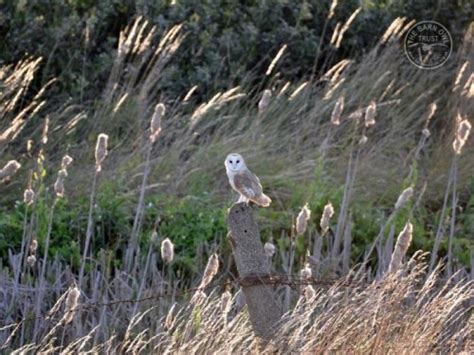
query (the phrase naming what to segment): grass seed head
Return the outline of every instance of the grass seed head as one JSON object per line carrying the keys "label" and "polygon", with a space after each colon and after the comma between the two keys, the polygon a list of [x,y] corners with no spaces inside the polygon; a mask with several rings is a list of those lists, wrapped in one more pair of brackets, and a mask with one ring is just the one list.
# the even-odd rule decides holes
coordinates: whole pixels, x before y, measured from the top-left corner
{"label": "grass seed head", "polygon": [[422,135],[427,138],[431,135],[430,130],[428,128],[424,128],[422,131]]}
{"label": "grass seed head", "polygon": [[322,216],[321,215],[320,226],[324,234],[329,229],[330,221],[330,220],[334,214],[334,209],[332,205],[333,204],[329,202],[329,203],[325,205]]}
{"label": "grass seed head", "polygon": [[395,210],[398,210],[406,205],[406,204],[410,199],[413,195],[413,188],[411,187],[409,187],[404,190],[403,191],[398,198],[396,203],[395,206]]}
{"label": "grass seed head", "polygon": [[174,246],[170,239],[166,237],[166,239],[162,241],[161,248],[161,256],[164,261],[168,263],[172,262],[174,258]]}
{"label": "grass seed head", "polygon": [[150,127],[150,139],[153,144],[157,139],[162,129],[161,126],[162,119],[166,112],[166,108],[164,104],[163,103],[159,103],[155,108],[155,110],[151,120]]}
{"label": "grass seed head", "polygon": [[258,104],[258,108],[259,114],[263,114],[268,108],[271,100],[272,94],[271,90],[267,89],[263,91],[263,93],[261,98]]}
{"label": "grass seed head", "polygon": [[303,269],[301,269],[300,274],[300,278],[303,280],[309,280],[312,276],[312,270],[309,264],[307,263]]}
{"label": "grass seed head", "polygon": [[467,141],[468,138],[472,127],[470,122],[466,119],[463,120],[461,116],[458,113],[457,122],[457,127],[455,133],[455,138],[453,144],[453,148],[454,150],[457,155],[461,154],[463,146],[464,146]]}
{"label": "grass seed head", "polygon": [[272,258],[276,251],[276,249],[275,245],[271,242],[266,242],[264,245],[264,251],[267,258]]}
{"label": "grass seed head", "polygon": [[24,202],[26,205],[30,205],[33,203],[35,195],[34,191],[30,188],[26,188],[28,189],[25,189],[23,197],[24,197]]}
{"label": "grass seed head", "polygon": [[108,135],[101,133],[98,137],[95,151],[96,167],[96,171],[99,172],[101,171],[101,165],[108,153],[107,149],[108,141]]}
{"label": "grass seed head", "polygon": [[389,267],[389,273],[393,272],[398,270],[402,264],[403,257],[404,257],[411,243],[412,238],[413,226],[409,221],[399,235],[392,255]]}
{"label": "grass seed head", "polygon": [[296,235],[300,235],[304,234],[307,228],[307,223],[310,218],[311,212],[308,206],[308,203],[306,203],[301,210],[298,215],[296,221]]}
{"label": "grass seed head", "polygon": [[341,95],[338,99],[336,103],[332,112],[331,119],[331,123],[335,125],[339,125],[341,122],[341,117],[344,107],[344,96]]}
{"label": "grass seed head", "polygon": [[28,256],[26,260],[27,264],[30,268],[34,267],[34,266],[36,263],[36,257],[35,255],[32,255]]}
{"label": "grass seed head", "polygon": [[65,155],[62,159],[61,165],[61,169],[64,170],[66,170],[73,161],[73,158],[68,155]]}
{"label": "grass seed head", "polygon": [[20,163],[19,163],[15,160],[9,160],[5,165],[0,171],[0,181],[2,181],[10,178],[20,169],[21,165]]}
{"label": "grass seed head", "polygon": [[219,260],[217,254],[212,254],[209,259],[204,272],[202,280],[200,286],[200,288],[205,288],[212,280],[217,273],[219,269]]}
{"label": "grass seed head", "polygon": [[221,295],[220,304],[221,302],[221,310],[224,316],[228,314],[231,308],[232,302],[231,304],[232,297],[231,293],[227,290]]}
{"label": "grass seed head", "polygon": [[375,120],[376,110],[377,106],[375,101],[371,101],[369,105],[367,107],[365,113],[365,126],[368,127],[369,127],[375,124]]}
{"label": "grass seed head", "polygon": [[66,324],[70,323],[73,319],[77,310],[78,305],[79,303],[78,301],[80,296],[80,292],[78,288],[74,286],[69,292],[67,296],[66,301],[64,320],[65,324]]}
{"label": "grass seed head", "polygon": [[36,254],[37,249],[38,247],[38,243],[36,239],[33,239],[30,244],[30,245],[29,249],[31,254]]}
{"label": "grass seed head", "polygon": [[67,172],[65,169],[61,169],[58,173],[57,179],[54,185],[54,190],[57,197],[63,197],[64,195],[64,181],[66,176],[67,178]]}

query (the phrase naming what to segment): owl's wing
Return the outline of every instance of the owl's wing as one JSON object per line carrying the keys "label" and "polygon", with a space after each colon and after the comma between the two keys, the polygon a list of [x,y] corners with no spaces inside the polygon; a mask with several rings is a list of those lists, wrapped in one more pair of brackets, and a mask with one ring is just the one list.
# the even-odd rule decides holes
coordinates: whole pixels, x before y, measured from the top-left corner
{"label": "owl's wing", "polygon": [[262,192],[262,187],[259,180],[257,176],[256,176],[248,170],[244,170],[234,176],[234,181],[235,189],[241,194],[247,198],[252,200],[262,195],[263,191]]}

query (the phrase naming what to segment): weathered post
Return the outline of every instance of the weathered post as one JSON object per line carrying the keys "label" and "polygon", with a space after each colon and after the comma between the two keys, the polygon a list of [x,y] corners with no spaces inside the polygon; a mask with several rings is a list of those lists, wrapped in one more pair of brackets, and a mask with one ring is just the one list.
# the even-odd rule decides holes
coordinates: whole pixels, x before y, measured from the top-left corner
{"label": "weathered post", "polygon": [[242,290],[245,296],[248,308],[250,320],[255,334],[261,338],[269,340],[271,337],[273,329],[281,317],[281,308],[276,298],[272,285],[264,282],[270,280],[270,266],[266,259],[257,224],[254,219],[252,209],[247,203],[237,203],[229,210],[227,218],[227,223],[234,255],[238,271],[240,277]]}

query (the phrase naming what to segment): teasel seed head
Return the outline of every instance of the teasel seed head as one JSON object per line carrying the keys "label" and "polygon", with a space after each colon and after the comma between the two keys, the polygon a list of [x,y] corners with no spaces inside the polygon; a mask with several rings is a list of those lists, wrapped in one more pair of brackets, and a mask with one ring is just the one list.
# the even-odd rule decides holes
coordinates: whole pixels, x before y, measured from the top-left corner
{"label": "teasel seed head", "polygon": [[404,257],[411,243],[412,239],[413,226],[409,221],[404,228],[398,236],[397,240],[391,259],[389,266],[388,272],[390,273],[398,270],[402,264],[403,257]]}
{"label": "teasel seed head", "polygon": [[329,202],[329,203],[325,205],[322,216],[320,222],[320,226],[324,234],[325,233],[326,233],[329,228],[330,219],[331,219],[334,214],[334,209],[332,205],[333,204]]}
{"label": "teasel seed head", "polygon": [[23,197],[24,197],[24,203],[29,206],[30,205],[34,202],[35,193],[34,192],[29,186],[27,189],[25,189]]}
{"label": "teasel seed head", "polygon": [[365,126],[368,127],[374,125],[375,123],[376,107],[377,109],[376,103],[375,101],[371,101],[369,105],[367,106],[365,114]]}
{"label": "teasel seed head", "polygon": [[400,194],[395,205],[395,210],[399,210],[401,208],[406,205],[406,204],[412,196],[413,194],[413,189],[412,187],[408,187]]}
{"label": "teasel seed head", "polygon": [[274,244],[270,241],[264,244],[264,251],[267,258],[271,259],[275,253],[276,252],[276,248]]}
{"label": "teasel seed head", "polygon": [[101,133],[98,137],[95,151],[96,167],[96,171],[99,172],[101,171],[101,165],[108,153],[107,149],[108,141],[108,135]]}
{"label": "teasel seed head", "polygon": [[66,324],[70,323],[73,319],[77,310],[79,297],[80,297],[80,291],[77,287],[73,287],[69,292],[66,299],[66,303],[64,319],[65,324]]}
{"label": "teasel seed head", "polygon": [[212,280],[217,273],[219,268],[219,260],[217,254],[212,254],[209,259],[207,264],[201,281],[200,288],[205,288]]}
{"label": "teasel seed head", "polygon": [[21,165],[20,163],[19,163],[15,160],[9,160],[5,165],[0,171],[0,181],[3,181],[10,178],[20,169]]}
{"label": "teasel seed head", "polygon": [[162,129],[161,127],[161,123],[162,119],[166,112],[166,108],[164,104],[160,103],[156,105],[154,113],[151,120],[150,127],[150,139],[153,144],[157,139]]}
{"label": "teasel seed head", "polygon": [[335,125],[339,125],[341,121],[341,117],[344,107],[344,96],[341,95],[338,99],[336,103],[332,112],[331,119],[331,123]]}
{"label": "teasel seed head", "polygon": [[164,261],[168,263],[172,262],[174,258],[174,246],[170,239],[166,237],[166,239],[162,241],[161,248],[161,256]]}
{"label": "teasel seed head", "polygon": [[300,235],[304,234],[307,228],[307,223],[310,218],[311,214],[311,211],[308,206],[308,203],[306,203],[301,210],[298,215],[296,221],[296,235]]}
{"label": "teasel seed head", "polygon": [[263,91],[263,93],[261,98],[258,104],[258,110],[260,115],[267,111],[268,108],[272,97],[272,93],[271,90],[267,89]]}

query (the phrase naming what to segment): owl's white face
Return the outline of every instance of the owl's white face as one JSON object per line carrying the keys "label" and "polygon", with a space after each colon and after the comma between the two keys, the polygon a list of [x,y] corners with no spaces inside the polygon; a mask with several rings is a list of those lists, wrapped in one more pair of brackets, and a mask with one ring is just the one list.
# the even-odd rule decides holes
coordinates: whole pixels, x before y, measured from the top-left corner
{"label": "owl's white face", "polygon": [[240,154],[234,153],[230,153],[227,157],[225,161],[226,170],[228,171],[235,172],[239,171],[244,168],[246,167],[245,162],[243,158]]}

